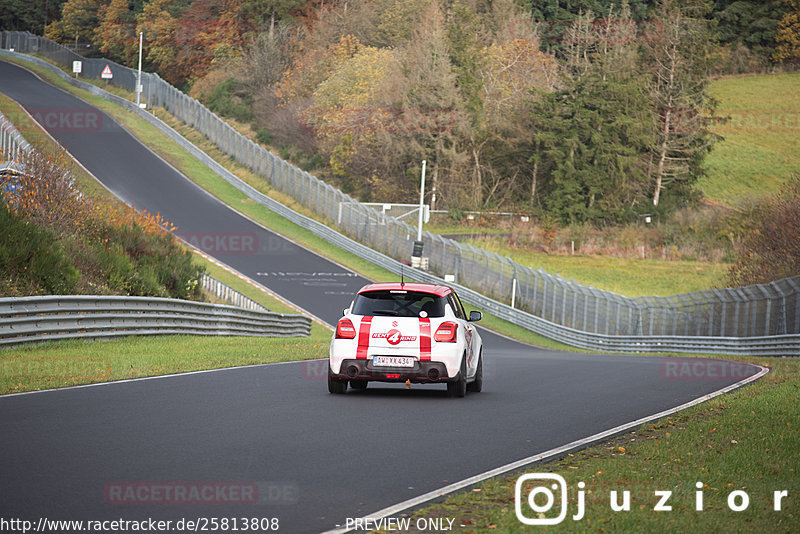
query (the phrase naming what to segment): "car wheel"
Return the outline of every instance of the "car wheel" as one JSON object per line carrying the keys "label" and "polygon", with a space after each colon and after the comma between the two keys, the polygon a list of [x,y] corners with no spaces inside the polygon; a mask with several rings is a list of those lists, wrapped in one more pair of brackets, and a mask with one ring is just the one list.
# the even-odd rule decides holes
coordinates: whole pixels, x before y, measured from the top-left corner
{"label": "car wheel", "polygon": [[467,385],[467,389],[471,392],[482,392],[483,379],[482,348],[479,355],[479,360],[477,365],[476,372],[473,382],[472,382]]}
{"label": "car wheel", "polygon": [[350,383],[350,387],[354,389],[362,390],[366,389],[368,385],[368,381],[366,380],[351,380]]}
{"label": "car wheel", "polygon": [[331,370],[329,366],[328,381],[328,389],[329,393],[334,394],[343,394],[347,391],[348,382],[345,380],[338,380],[333,378]]}
{"label": "car wheel", "polygon": [[466,354],[462,359],[461,368],[455,380],[447,382],[447,386],[448,396],[461,398],[465,396],[467,387],[466,376]]}

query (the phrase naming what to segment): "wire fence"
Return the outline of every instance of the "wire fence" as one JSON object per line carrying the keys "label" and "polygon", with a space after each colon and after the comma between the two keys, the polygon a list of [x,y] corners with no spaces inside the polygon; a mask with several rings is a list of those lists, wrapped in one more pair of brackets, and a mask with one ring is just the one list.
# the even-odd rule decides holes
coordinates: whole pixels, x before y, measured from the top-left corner
{"label": "wire fence", "polygon": [[21,155],[31,149],[30,145],[23,137],[7,117],[0,113],[0,168],[5,168],[8,166],[12,166],[19,161]]}
{"label": "wire fence", "polygon": [[[762,285],[684,293],[667,297],[624,297],[516,263],[509,258],[424,231],[424,254],[428,259],[428,270],[436,276],[449,279],[482,294],[553,323],[584,332],[612,336],[694,336],[736,338],[800,334],[800,277],[793,277]],[[243,136],[199,102],[173,87],[155,74],[142,74],[143,98],[150,106],[162,106],[175,117],[199,131],[226,153],[267,181],[271,187],[291,196],[344,234],[396,260],[409,260],[417,232],[415,227],[362,204],[348,195],[285,161]],[[86,66],[80,76],[98,78],[107,63],[115,74],[111,82],[132,91],[135,87],[136,71],[105,60],[83,58],[47,39],[20,32],[0,32],[0,43],[5,48],[15,48],[18,52],[35,53],[66,66],[79,59],[92,65]]]}

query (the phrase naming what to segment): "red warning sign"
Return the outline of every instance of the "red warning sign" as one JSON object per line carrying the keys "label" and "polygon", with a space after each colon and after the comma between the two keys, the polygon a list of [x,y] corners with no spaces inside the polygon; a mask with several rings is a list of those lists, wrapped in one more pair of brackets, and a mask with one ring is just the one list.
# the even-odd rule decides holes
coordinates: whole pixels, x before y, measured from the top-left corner
{"label": "red warning sign", "polygon": [[113,78],[113,75],[109,65],[106,65],[101,74],[101,78],[105,79],[109,79]]}

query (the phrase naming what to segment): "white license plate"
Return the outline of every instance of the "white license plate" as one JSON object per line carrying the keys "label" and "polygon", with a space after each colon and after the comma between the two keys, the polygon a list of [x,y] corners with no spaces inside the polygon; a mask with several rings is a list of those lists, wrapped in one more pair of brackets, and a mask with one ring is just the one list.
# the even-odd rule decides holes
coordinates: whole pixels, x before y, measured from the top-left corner
{"label": "white license plate", "polygon": [[401,367],[410,368],[414,367],[415,358],[409,357],[401,357],[379,356],[373,356],[373,366],[378,367]]}

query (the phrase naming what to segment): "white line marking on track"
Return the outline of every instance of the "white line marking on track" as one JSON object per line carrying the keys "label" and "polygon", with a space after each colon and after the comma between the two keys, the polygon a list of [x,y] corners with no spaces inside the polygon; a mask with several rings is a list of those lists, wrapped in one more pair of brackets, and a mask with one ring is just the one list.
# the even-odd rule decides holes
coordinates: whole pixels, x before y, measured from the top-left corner
{"label": "white line marking on track", "polygon": [[326,357],[321,359],[296,360],[281,362],[273,362],[257,364],[201,370],[153,376],[141,377],[78,385],[15,393],[0,395],[0,400],[5,398],[42,393],[63,391],[68,390],[111,385],[167,378],[183,377],[192,375],[256,367],[283,365],[300,363],[314,361],[320,361],[327,360]]}
{"label": "white line marking on track", "polygon": [[[536,463],[546,461],[575,449],[579,449],[619,434],[653,420],[662,418],[734,390],[758,379],[768,373],[769,369],[762,366],[756,366],[761,369],[758,373],[726,387],[673,408],[636,420],[541,453],[536,454],[435,490],[364,516],[362,519],[378,519],[394,516],[405,510],[418,507],[434,499],[439,498],[484,481]],[[343,534],[354,531],[354,528],[341,527],[323,532],[322,534]]]}

